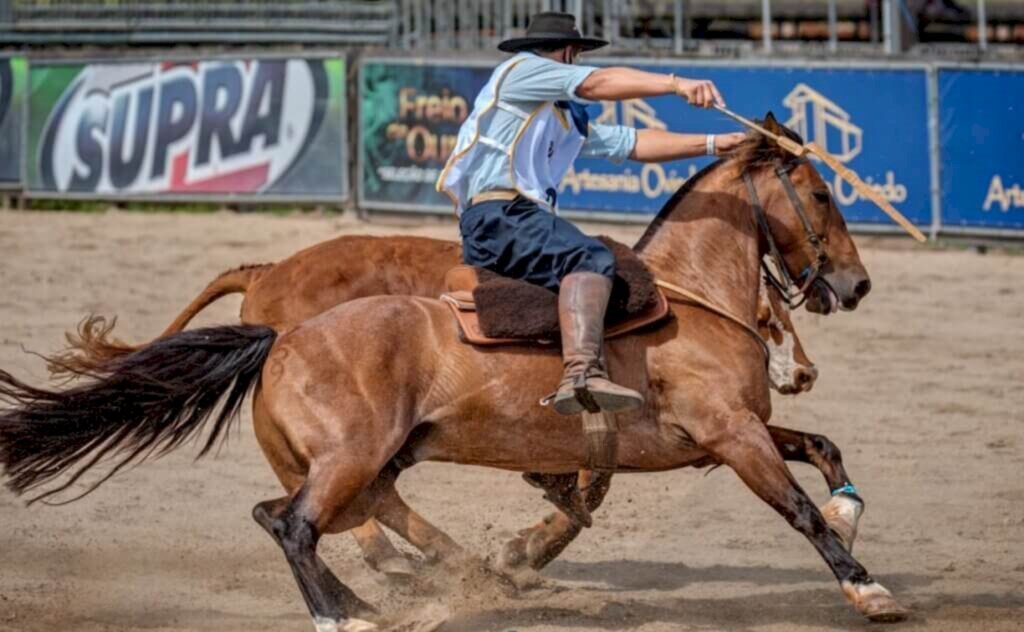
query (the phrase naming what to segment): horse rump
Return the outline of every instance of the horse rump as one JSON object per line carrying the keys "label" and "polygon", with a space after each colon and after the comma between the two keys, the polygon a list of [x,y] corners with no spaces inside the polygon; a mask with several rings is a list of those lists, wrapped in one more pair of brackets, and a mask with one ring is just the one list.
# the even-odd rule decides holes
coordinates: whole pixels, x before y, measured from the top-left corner
{"label": "horse rump", "polygon": [[107,460],[114,462],[110,470],[75,500],[89,493],[129,463],[164,454],[198,435],[207,420],[214,420],[198,456],[206,455],[224,436],[230,422],[236,418],[246,394],[256,382],[277,334],[267,326],[240,325],[203,328],[174,334],[119,357],[88,374],[85,381],[63,388],[51,389],[32,387],[0,369],[0,464],[8,478],[7,487],[19,494],[53,481],[72,469],[69,479],[31,499],[29,504],[67,489],[91,468]]}

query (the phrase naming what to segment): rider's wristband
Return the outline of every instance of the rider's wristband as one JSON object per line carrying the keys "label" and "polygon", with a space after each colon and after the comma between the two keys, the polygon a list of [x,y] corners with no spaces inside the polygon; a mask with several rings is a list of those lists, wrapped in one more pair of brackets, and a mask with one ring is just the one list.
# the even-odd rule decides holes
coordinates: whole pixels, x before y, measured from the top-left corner
{"label": "rider's wristband", "polygon": [[716,136],[713,134],[706,134],[706,155],[711,156],[717,155],[716,148]]}

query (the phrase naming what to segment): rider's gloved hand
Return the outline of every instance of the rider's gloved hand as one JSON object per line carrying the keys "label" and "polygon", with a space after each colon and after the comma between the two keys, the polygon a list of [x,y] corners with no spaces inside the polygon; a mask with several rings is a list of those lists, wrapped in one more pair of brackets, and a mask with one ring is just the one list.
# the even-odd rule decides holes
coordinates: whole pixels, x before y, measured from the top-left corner
{"label": "rider's gloved hand", "polygon": [[725,106],[725,102],[722,96],[712,81],[699,79],[689,79],[673,76],[675,92],[679,96],[695,107],[710,108],[714,105]]}

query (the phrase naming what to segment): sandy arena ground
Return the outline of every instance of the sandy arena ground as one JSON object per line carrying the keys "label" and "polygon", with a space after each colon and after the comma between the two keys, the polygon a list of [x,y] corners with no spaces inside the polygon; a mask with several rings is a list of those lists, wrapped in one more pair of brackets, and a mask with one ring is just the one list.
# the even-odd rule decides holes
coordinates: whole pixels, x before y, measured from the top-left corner
{"label": "sandy arena ground", "polygon": [[[847,467],[868,503],[855,553],[914,613],[898,630],[1024,630],[1024,256],[933,250],[861,239],[862,253],[876,288],[859,311],[824,319],[801,312],[796,320],[805,344],[823,372],[813,392],[795,399],[776,396],[775,423],[827,434],[843,448]],[[196,462],[188,448],[118,476],[93,495],[68,507],[26,507],[6,490],[0,491],[0,630],[184,630],[307,631],[313,628],[280,551],[248,516],[253,503],[280,494],[246,421],[218,457]],[[706,476],[696,471],[618,477],[590,529],[544,572],[544,587],[511,599],[468,581],[450,580],[448,596],[391,587],[363,564],[349,536],[328,537],[321,551],[343,581],[386,610],[418,608],[439,600],[452,605],[445,632],[603,630],[846,630],[868,626],[843,599],[827,568],[807,542],[723,468]],[[348,216],[184,215],[125,213],[81,214],[0,212],[0,367],[41,384],[45,376],[43,362],[22,351],[54,352],[64,332],[88,312],[120,315],[119,334],[132,341],[153,337],[216,273],[241,263],[274,260],[312,243],[344,233],[412,233],[456,239],[453,223],[393,220],[366,224]],[[405,474],[399,486],[409,503],[480,555],[495,555],[503,542],[549,510],[538,493],[509,472],[425,464]],[[238,296],[216,303],[200,320],[203,324],[237,322]],[[808,466],[794,465],[795,473],[820,504],[828,497],[820,476]],[[640,229],[611,230],[627,240]]]}

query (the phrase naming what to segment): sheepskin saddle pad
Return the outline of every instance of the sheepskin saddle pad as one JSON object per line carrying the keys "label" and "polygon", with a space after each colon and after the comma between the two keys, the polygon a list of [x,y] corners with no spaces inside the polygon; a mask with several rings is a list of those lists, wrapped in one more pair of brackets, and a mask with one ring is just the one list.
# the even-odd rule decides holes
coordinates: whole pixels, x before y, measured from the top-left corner
{"label": "sheepskin saddle pad", "polygon": [[[523,281],[500,276],[490,271],[469,266],[456,266],[446,274],[447,292],[440,297],[450,306],[459,324],[464,342],[480,345],[516,344],[532,342],[542,344],[558,344],[559,338],[557,293]],[[615,337],[664,320],[670,314],[667,300],[655,283],[654,277],[632,249],[607,237],[597,237],[611,249],[616,259],[616,275],[606,317],[606,338]]]}

